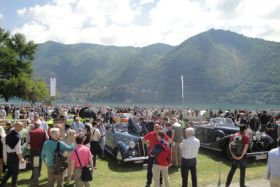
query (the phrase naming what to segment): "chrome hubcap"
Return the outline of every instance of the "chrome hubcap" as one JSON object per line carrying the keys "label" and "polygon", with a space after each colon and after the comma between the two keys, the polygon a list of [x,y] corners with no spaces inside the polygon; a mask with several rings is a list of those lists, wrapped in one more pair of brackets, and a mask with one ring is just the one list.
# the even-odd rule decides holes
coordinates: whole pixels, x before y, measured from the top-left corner
{"label": "chrome hubcap", "polygon": [[122,156],[120,151],[117,151],[116,158],[118,160],[122,160]]}

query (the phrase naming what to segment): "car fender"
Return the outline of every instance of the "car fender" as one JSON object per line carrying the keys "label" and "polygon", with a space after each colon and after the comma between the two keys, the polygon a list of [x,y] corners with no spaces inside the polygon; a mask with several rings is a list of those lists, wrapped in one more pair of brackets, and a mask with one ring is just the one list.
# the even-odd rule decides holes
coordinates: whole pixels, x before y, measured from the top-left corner
{"label": "car fender", "polygon": [[223,130],[216,130],[215,133],[216,141],[218,141],[225,137],[225,134]]}
{"label": "car fender", "polygon": [[265,142],[264,143],[264,146],[267,146],[264,148],[268,150],[272,149],[275,143],[275,142],[272,137],[266,134],[262,135],[262,136],[260,140],[261,141]]}
{"label": "car fender", "polygon": [[218,141],[220,149],[221,148],[225,153],[227,151],[229,144],[231,136],[232,135],[227,135],[229,136],[224,136],[223,138]]}
{"label": "car fender", "polygon": [[230,158],[232,157],[230,152],[229,149],[229,145],[231,137],[231,135],[230,135],[223,137],[219,142],[219,146],[222,150],[228,159],[232,159]]}
{"label": "car fender", "polygon": [[123,158],[125,158],[125,157],[127,153],[127,147],[124,142],[120,141],[118,141],[116,145],[116,149],[118,149],[121,153]]}

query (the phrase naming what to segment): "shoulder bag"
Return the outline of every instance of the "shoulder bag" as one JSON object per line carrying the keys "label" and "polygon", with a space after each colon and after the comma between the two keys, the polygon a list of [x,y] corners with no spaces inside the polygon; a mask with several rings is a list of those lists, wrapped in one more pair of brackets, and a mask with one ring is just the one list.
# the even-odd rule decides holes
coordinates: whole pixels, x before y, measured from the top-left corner
{"label": "shoulder bag", "polygon": [[75,148],[75,152],[78,159],[80,165],[82,169],[81,178],[82,181],[86,182],[88,181],[92,181],[93,177],[92,176],[92,167],[91,169],[90,165],[84,166],[84,167],[82,166],[77,152]]}

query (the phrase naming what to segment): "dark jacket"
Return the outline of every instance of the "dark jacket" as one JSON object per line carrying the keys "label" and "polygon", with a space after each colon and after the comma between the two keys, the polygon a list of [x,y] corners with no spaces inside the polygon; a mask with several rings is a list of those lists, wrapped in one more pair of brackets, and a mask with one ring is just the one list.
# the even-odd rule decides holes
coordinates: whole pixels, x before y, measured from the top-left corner
{"label": "dark jacket", "polygon": [[155,158],[154,159],[153,164],[155,164],[163,166],[168,166],[170,164],[171,160],[171,151],[170,147],[169,147],[167,142],[163,140],[162,139],[159,143],[154,146],[151,152],[151,156]]}

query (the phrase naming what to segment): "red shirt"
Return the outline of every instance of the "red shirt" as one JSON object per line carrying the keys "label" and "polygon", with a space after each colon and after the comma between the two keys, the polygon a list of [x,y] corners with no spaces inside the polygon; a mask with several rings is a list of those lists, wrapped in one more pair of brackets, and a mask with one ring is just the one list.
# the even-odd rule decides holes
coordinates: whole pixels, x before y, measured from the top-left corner
{"label": "red shirt", "polygon": [[40,128],[36,128],[34,129],[29,132],[30,140],[30,149],[36,151],[41,151],[44,143],[46,140],[46,131],[45,133],[44,129]]}
{"label": "red shirt", "polygon": [[[77,149],[73,150],[71,154],[71,159],[73,160],[75,164],[75,168],[81,168],[86,166],[89,165],[91,157],[91,153],[89,148],[87,146],[80,144],[76,146],[76,148]],[[80,165],[77,155],[78,153],[79,158],[81,163],[81,165]],[[77,151],[77,154],[76,153],[75,150]]]}
{"label": "red shirt", "polygon": [[[148,154],[149,155],[155,144],[159,143],[157,136],[157,133],[155,131],[151,131],[153,132],[150,132],[143,137],[145,141],[149,141]],[[169,137],[165,134],[164,140],[168,142],[169,141]]]}

